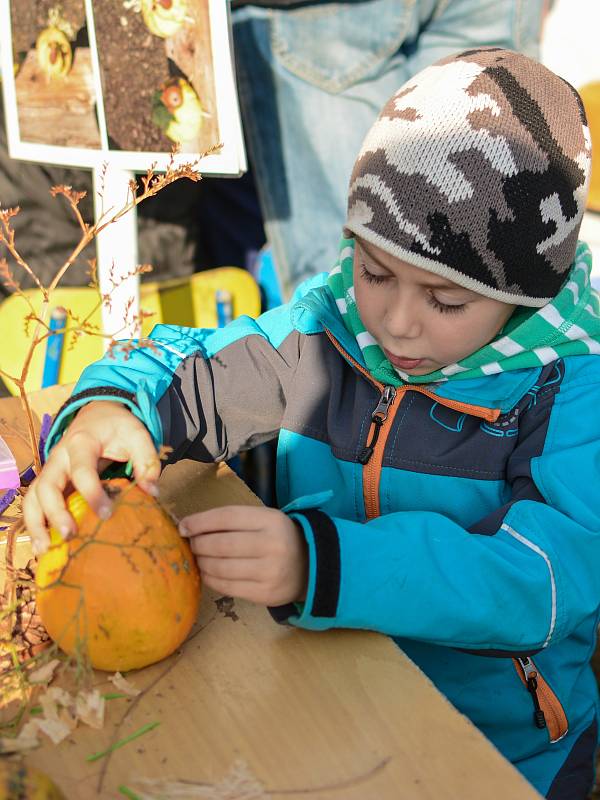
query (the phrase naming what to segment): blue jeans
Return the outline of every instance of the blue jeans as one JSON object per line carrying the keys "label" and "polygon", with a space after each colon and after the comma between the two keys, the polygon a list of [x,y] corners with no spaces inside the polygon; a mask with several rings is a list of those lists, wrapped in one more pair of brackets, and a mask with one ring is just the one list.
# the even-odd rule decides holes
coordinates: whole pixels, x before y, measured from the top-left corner
{"label": "blue jeans", "polygon": [[543,0],[366,0],[346,3],[315,0],[314,4],[290,10],[247,6],[233,12],[233,31],[239,93],[245,134],[267,235],[286,298],[301,280],[332,267],[345,217],[347,190],[352,167],[365,135],[385,102],[408,78],[437,59],[462,49],[483,45],[497,45],[512,48],[537,58]]}

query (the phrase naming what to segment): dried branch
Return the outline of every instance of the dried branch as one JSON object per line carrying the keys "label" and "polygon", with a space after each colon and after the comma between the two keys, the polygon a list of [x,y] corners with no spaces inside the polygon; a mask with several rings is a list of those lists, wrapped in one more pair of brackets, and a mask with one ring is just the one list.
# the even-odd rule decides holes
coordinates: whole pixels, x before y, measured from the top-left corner
{"label": "dried branch", "polygon": [[89,225],[84,221],[78,206],[81,200],[87,195],[86,191],[77,192],[72,190],[72,187],[64,185],[51,187],[50,193],[54,198],[60,194],[66,198],[84,234],[88,231]]}
{"label": "dried branch", "polygon": [[9,220],[20,212],[20,207],[6,209],[0,209],[0,243],[3,243],[13,258],[27,273],[42,293],[45,299],[47,298],[47,292],[31,268],[21,256],[15,245],[15,232]]}

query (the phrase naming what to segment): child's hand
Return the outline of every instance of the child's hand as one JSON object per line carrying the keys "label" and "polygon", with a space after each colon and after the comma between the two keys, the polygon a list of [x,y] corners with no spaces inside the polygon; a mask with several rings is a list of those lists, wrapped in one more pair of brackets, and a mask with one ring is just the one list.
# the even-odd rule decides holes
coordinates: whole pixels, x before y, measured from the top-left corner
{"label": "child's hand", "polygon": [[308,563],[307,547],[302,533],[292,520],[282,512],[274,509],[249,506],[227,506],[191,515],[181,520],[180,531],[183,536],[188,537],[204,582],[217,592],[266,605],[276,606],[304,599],[307,585]]}
{"label": "child's hand", "polygon": [[65,538],[75,531],[75,523],[66,508],[65,495],[72,487],[77,490],[100,517],[107,518],[112,512],[112,503],[102,488],[99,475],[111,461],[126,462],[132,460],[135,477],[141,487],[152,494],[156,492],[155,485],[160,473],[160,462],[150,435],[144,425],[121,403],[109,401],[94,401],[80,410],[57,445],[53,449],[41,473],[28,489],[23,504],[24,522],[31,537],[34,553],[44,552],[48,546],[47,524],[51,525]]}

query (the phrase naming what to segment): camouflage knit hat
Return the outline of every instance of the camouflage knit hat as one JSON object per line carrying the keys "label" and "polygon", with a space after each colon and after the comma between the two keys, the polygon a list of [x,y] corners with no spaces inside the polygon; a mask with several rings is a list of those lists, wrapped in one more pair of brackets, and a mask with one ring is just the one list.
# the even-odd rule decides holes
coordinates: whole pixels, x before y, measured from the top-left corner
{"label": "camouflage knit hat", "polygon": [[368,133],[354,167],[350,183],[346,230],[395,256],[481,294],[509,303],[535,307],[542,306],[557,295],[573,261],[587,193],[591,164],[590,138],[581,98],[568,83],[537,62],[521,54],[499,48],[472,49],[438,61],[409,80],[391,98]]}

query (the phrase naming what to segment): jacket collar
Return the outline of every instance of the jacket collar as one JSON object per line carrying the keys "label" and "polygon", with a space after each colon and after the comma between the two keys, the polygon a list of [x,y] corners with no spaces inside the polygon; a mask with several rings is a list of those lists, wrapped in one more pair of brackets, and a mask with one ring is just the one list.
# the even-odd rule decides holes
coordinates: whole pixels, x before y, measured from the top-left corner
{"label": "jacket collar", "polygon": [[[472,379],[448,381],[441,383],[427,384],[427,389],[440,397],[463,403],[481,406],[491,409],[499,409],[501,413],[505,413],[514,407],[527,391],[534,386],[542,370],[542,366],[528,369],[515,370]],[[292,299],[291,316],[292,323],[297,330],[306,335],[323,333],[326,328],[350,357],[366,368],[363,355],[355,338],[348,331],[337,309],[336,301],[326,285],[327,274],[323,273],[300,286]]]}

